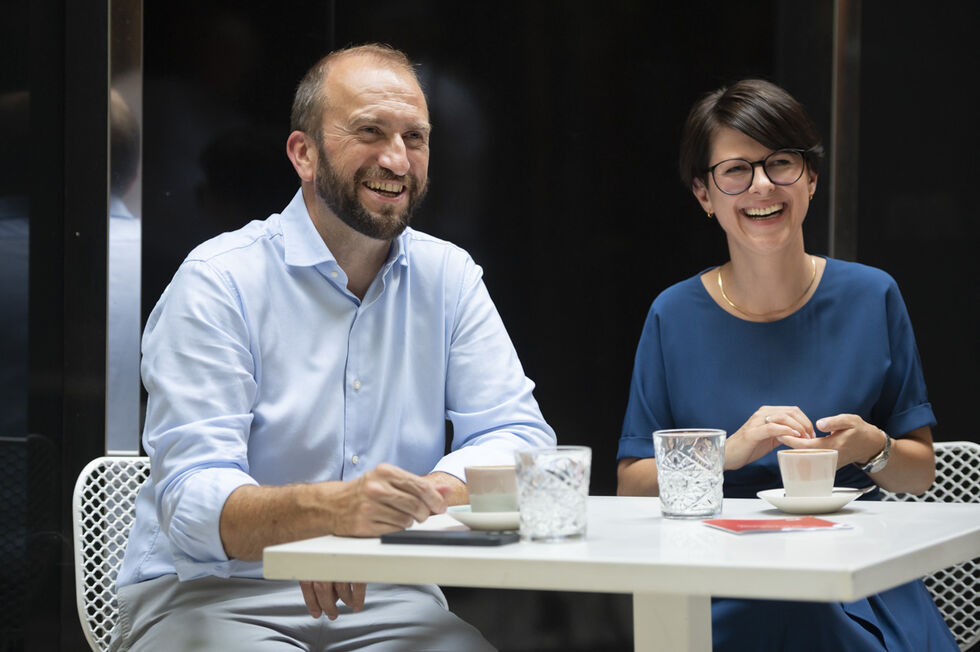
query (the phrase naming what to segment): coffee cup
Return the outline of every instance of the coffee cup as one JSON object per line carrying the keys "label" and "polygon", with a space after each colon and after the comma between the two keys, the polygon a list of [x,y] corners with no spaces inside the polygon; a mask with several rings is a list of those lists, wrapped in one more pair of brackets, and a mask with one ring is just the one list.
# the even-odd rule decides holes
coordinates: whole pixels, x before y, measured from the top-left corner
{"label": "coffee cup", "polygon": [[823,497],[831,495],[837,467],[838,451],[827,449],[792,449],[777,451],[778,462],[786,497]]}
{"label": "coffee cup", "polygon": [[464,469],[465,477],[470,500],[470,507],[472,512],[517,512],[518,508],[515,465],[499,465],[497,466],[469,466]]}

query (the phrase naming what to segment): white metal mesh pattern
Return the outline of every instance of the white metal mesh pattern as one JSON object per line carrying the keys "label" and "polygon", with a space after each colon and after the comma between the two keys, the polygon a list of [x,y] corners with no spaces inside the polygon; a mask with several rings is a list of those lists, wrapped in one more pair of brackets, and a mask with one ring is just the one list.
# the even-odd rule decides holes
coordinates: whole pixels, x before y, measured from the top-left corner
{"label": "white metal mesh pattern", "polygon": [[87,639],[94,650],[107,650],[111,631],[117,618],[117,606],[115,594],[115,581],[123,557],[134,515],[134,503],[139,488],[150,473],[149,459],[145,457],[102,457],[90,462],[81,473],[76,484],[73,504],[76,592],[80,620]]}
{"label": "white metal mesh pattern", "polygon": [[[966,650],[980,642],[980,558],[976,558],[935,572],[923,579],[955,638],[961,650]],[[936,442],[934,446],[936,461],[936,481],[930,489],[920,496],[881,490],[883,500],[912,502],[980,502],[980,445],[972,442]]]}
{"label": "white metal mesh pattern", "polygon": [[884,500],[912,502],[980,502],[980,445],[972,442],[936,442],[934,446],[936,462],[936,481],[923,495],[917,495],[881,491]]}

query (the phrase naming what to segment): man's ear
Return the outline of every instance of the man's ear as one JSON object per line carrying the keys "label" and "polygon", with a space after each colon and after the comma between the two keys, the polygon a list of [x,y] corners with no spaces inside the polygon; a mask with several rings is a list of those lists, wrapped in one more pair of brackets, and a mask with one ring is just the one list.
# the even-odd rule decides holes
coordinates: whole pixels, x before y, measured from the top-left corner
{"label": "man's ear", "polygon": [[318,152],[312,137],[301,131],[293,131],[286,140],[286,153],[301,181],[309,183],[313,182],[317,165]]}
{"label": "man's ear", "polygon": [[692,192],[706,213],[714,213],[710,197],[706,186],[700,178],[696,178],[692,183]]}

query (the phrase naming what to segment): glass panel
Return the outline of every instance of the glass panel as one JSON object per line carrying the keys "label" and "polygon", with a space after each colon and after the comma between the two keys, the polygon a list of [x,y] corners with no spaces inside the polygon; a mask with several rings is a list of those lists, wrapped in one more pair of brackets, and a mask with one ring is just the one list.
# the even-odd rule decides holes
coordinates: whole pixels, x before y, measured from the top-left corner
{"label": "glass panel", "polygon": [[142,0],[112,0],[110,31],[110,186],[108,265],[108,276],[106,434],[106,448],[111,453],[136,453],[139,447],[140,414],[139,343],[140,334],[141,224],[141,200],[142,190],[140,161],[142,90]]}
{"label": "glass panel", "polygon": [[0,437],[24,438],[27,434],[29,228],[30,92],[30,62],[26,39],[20,35],[28,15],[28,1],[19,1],[4,6],[4,20],[0,22],[0,72],[0,279],[0,365]]}
{"label": "glass panel", "polygon": [[5,561],[0,573],[0,649],[20,649],[24,640],[26,613],[24,596],[27,592],[28,472],[27,407],[28,371],[29,186],[30,121],[29,60],[26,39],[18,36],[29,9],[25,0],[5,4],[0,27],[0,122],[0,426],[0,553]]}

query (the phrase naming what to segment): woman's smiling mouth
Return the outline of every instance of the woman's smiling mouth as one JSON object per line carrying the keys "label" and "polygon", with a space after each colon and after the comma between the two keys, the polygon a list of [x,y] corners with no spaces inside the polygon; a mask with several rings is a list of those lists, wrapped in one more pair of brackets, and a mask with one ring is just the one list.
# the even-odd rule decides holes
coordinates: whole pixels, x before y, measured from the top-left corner
{"label": "woman's smiling mouth", "polygon": [[746,208],[740,211],[747,217],[754,220],[764,220],[773,218],[781,214],[785,207],[784,203],[779,203],[764,207]]}

